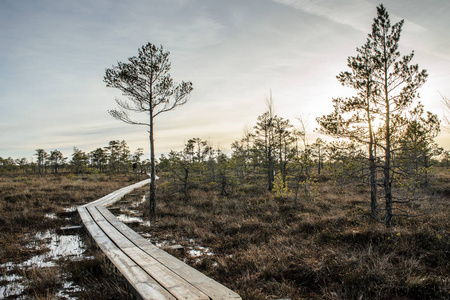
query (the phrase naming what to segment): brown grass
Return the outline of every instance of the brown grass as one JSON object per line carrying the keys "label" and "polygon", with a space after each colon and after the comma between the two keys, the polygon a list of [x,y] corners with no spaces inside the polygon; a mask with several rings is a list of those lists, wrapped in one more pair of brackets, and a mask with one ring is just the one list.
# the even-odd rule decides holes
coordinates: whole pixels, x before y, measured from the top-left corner
{"label": "brown grass", "polygon": [[[42,176],[32,175],[0,175],[0,264],[13,263],[15,267],[0,267],[0,275],[11,275],[16,274],[22,278],[21,283],[25,286],[24,294],[34,299],[55,299],[57,291],[61,290],[64,280],[70,280],[77,283],[83,290],[76,295],[80,299],[112,299],[117,296],[124,300],[131,298],[120,277],[104,272],[104,259],[97,257],[99,250],[93,247],[89,247],[85,256],[94,256],[98,258],[72,262],[70,259],[61,258],[57,267],[46,267],[42,268],[38,266],[20,267],[19,264],[37,255],[45,253],[49,250],[41,246],[43,242],[35,238],[36,233],[49,230],[53,232],[63,226],[74,225],[82,225],[76,212],[67,212],[66,209],[95,200],[121,187],[131,184],[136,178],[120,176],[110,177],[102,175],[85,175],[81,176],[69,175],[47,175]],[[90,240],[84,234],[86,242]],[[49,214],[57,216],[49,218]]]}
{"label": "brown grass", "polygon": [[65,272],[69,275],[70,280],[82,288],[82,291],[78,292],[76,295],[78,299],[125,299],[123,300],[134,299],[123,277],[119,274],[114,269],[94,243],[91,243],[88,249],[88,254],[93,254],[92,258],[81,261],[69,261],[64,267]]}
{"label": "brown grass", "polygon": [[[428,214],[414,218],[395,218],[393,227],[389,229],[369,219],[368,187],[362,183],[349,186],[334,185],[332,181],[321,178],[315,199],[301,198],[295,207],[292,198],[279,199],[254,183],[247,183],[237,188],[232,197],[222,197],[210,185],[191,190],[187,202],[184,195],[172,192],[164,182],[163,173],[158,185],[165,187],[158,190],[158,221],[149,228],[134,224],[137,230],[150,233],[154,242],[165,241],[170,244],[182,244],[185,248],[196,246],[208,247],[215,255],[204,255],[197,259],[184,254],[174,253],[201,271],[236,291],[245,299],[277,299],[281,298],[302,299],[449,299],[450,287],[450,220],[449,215],[450,173],[442,171],[429,192],[422,192],[427,199],[411,205],[411,210]],[[131,183],[132,179],[120,177],[108,178],[95,175],[82,177],[72,176],[68,177],[48,175],[43,177],[31,176],[0,176],[0,263],[11,262],[19,263],[45,250],[28,246],[33,233],[66,225],[81,224],[76,214],[68,215],[63,212],[65,208],[92,201],[116,189]],[[83,288],[75,296],[81,299],[132,299],[120,275],[110,271],[104,257],[86,235],[87,255],[93,258],[80,261],[60,260],[58,268],[18,270],[11,270],[23,276],[27,282],[25,293],[36,299],[52,299],[61,287],[62,278],[67,278]],[[147,192],[145,187],[124,200],[141,199],[139,194]],[[62,217],[55,220],[46,217],[50,212]],[[145,217],[148,203],[143,203],[140,208]]]}
{"label": "brown grass", "polygon": [[148,230],[155,242],[166,241],[189,247],[192,239],[202,246],[210,248],[214,255],[196,259],[186,256],[182,257],[201,271],[236,291],[245,299],[276,299],[288,297],[292,299],[450,299],[450,293],[450,237],[449,198],[444,196],[450,190],[449,173],[442,173],[432,191],[434,196],[424,192],[423,196],[429,199],[410,205],[409,210],[428,213],[416,218],[395,218],[393,227],[387,230],[383,224],[371,221],[369,215],[368,187],[362,183],[345,187],[333,185],[331,181],[318,185],[318,197],[314,199],[300,199],[298,207],[294,207],[292,199],[276,199],[262,188],[258,193],[235,193],[239,196],[225,198],[208,188],[191,190],[189,200],[185,201],[184,196],[165,189],[158,194],[158,222]]}

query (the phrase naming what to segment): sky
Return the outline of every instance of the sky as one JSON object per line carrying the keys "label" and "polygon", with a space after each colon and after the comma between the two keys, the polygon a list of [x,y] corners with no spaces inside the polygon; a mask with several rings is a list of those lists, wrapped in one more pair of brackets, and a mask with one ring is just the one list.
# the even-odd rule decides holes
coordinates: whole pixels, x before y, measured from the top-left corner
{"label": "sky", "polygon": [[[133,153],[139,146],[149,153],[147,127],[126,124],[110,117],[107,110],[116,108],[115,97],[125,99],[118,90],[106,87],[103,78],[106,69],[137,54],[138,48],[150,42],[170,51],[171,75],[175,82],[192,81],[194,89],[187,104],[172,111],[159,115],[155,120],[155,144],[157,156],[172,150],[181,150],[188,139],[196,137],[209,141],[214,148],[229,151],[232,142],[241,138],[245,129],[254,127],[258,116],[267,111],[266,100],[272,92],[276,114],[299,126],[299,117],[307,124],[308,137],[311,141],[320,136],[313,131],[318,127],[315,118],[332,112],[332,98],[353,95],[354,91],[340,85],[336,78],[339,73],[347,70],[347,57],[356,55],[356,48],[364,44],[369,33],[379,0],[226,0],[131,0],[0,0],[0,157],[26,158],[32,161],[36,149],[59,150],[69,158],[73,152],[73,147],[89,152],[114,140],[125,140]],[[400,50],[403,55],[415,52],[414,62],[430,73],[427,82],[420,90],[420,99],[426,109],[442,117],[444,108],[441,101],[441,94],[450,97],[450,0],[384,0],[392,22],[405,21],[400,41]],[[450,149],[450,130],[444,129],[436,141],[446,149]]]}

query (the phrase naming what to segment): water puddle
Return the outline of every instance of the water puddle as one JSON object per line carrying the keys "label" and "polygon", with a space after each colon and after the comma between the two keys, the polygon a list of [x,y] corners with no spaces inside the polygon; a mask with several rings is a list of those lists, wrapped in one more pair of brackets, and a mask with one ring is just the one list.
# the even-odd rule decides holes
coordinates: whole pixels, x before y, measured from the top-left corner
{"label": "water puddle", "polygon": [[146,201],[147,197],[146,199],[146,195],[143,195],[141,199],[138,201],[133,201],[131,205],[133,208],[137,208]]}
{"label": "water puddle", "polygon": [[69,213],[77,211],[77,207],[75,206],[72,206],[64,208],[64,212]]}
{"label": "water puddle", "polygon": [[152,238],[152,235],[150,233],[146,232],[141,232],[140,235],[145,238],[148,239]]}
{"label": "water puddle", "polygon": [[46,216],[45,217],[52,220],[58,219],[57,215],[54,213],[48,213],[44,215]]}
{"label": "water puddle", "polygon": [[74,300],[78,298],[75,298],[70,296],[71,293],[81,292],[82,291],[80,287],[78,287],[75,283],[67,281],[63,283],[63,287],[56,295],[58,299],[65,299],[70,300],[74,299]]}
{"label": "water puddle", "polygon": [[[64,259],[77,260],[84,259],[85,245],[79,235],[59,235],[52,231],[44,231],[25,237],[27,244],[25,248],[41,253],[19,263],[8,262],[4,264],[0,265],[0,299],[19,296],[24,292],[28,280],[23,276],[28,270],[46,268],[53,268],[58,267],[58,259]],[[62,274],[63,287],[57,294],[57,299],[72,299],[68,294],[80,291],[80,288],[72,282],[65,280],[66,275]],[[25,299],[23,296],[17,299]]]}
{"label": "water puddle", "polygon": [[121,222],[130,224],[131,223],[136,223],[142,226],[146,227],[150,227],[151,225],[150,221],[147,220],[147,221],[140,217],[140,212],[136,210],[137,208],[138,209],[140,205],[146,201],[146,197],[145,195],[140,198],[140,199],[132,201],[130,206],[135,209],[129,209],[127,206],[121,206],[120,211],[122,212],[116,216]]}
{"label": "water puddle", "polygon": [[196,258],[200,257],[204,255],[209,256],[213,256],[214,254],[209,248],[200,246],[196,245],[198,246],[191,247],[190,246],[188,251],[187,249],[187,254],[192,257],[195,258]]}
{"label": "water puddle", "polygon": [[43,254],[37,255],[17,265],[20,267],[52,267],[57,266],[56,261],[60,258],[78,259],[82,257],[84,252],[85,246],[80,236],[76,235],[60,235],[53,233],[50,231],[38,232],[34,237],[33,242],[28,244],[27,248],[38,250],[48,250]]}
{"label": "water puddle", "polygon": [[4,275],[0,277],[0,299],[1,299],[12,296],[18,296],[22,294],[25,289],[25,287],[21,282],[23,279],[23,277],[16,274],[11,274],[13,275]]}
{"label": "water puddle", "polygon": [[138,223],[143,226],[150,227],[150,221],[146,221],[144,220],[140,217],[134,216],[130,216],[125,214],[121,214],[116,216],[121,222],[126,223]]}

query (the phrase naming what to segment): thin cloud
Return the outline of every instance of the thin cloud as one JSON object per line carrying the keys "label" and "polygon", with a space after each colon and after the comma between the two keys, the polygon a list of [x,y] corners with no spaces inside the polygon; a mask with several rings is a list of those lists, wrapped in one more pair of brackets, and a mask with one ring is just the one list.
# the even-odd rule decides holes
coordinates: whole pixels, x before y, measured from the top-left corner
{"label": "thin cloud", "polygon": [[[344,1],[326,0],[274,0],[275,2],[292,7],[303,12],[326,18],[334,22],[350,26],[354,29],[364,32],[368,32],[370,28],[370,20],[372,20],[375,14],[375,8],[374,4],[364,0],[348,0]],[[407,20],[406,21],[409,30],[413,32],[424,32],[427,30],[419,25]],[[394,14],[390,14],[393,21],[401,19]]]}

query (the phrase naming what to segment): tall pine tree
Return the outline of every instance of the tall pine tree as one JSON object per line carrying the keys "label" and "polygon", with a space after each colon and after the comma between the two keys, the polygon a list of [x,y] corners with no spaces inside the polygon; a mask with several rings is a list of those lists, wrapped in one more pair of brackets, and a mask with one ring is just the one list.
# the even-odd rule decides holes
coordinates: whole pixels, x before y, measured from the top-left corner
{"label": "tall pine tree", "polygon": [[377,185],[376,144],[376,131],[374,127],[375,116],[378,111],[374,101],[374,96],[378,93],[373,79],[375,70],[375,66],[373,60],[373,51],[371,41],[367,40],[366,44],[360,48],[357,48],[358,55],[348,57],[347,64],[350,71],[341,72],[337,77],[343,86],[351,87],[357,91],[356,96],[349,98],[339,98],[333,99],[334,105],[334,111],[330,114],[316,119],[321,127],[320,131],[325,134],[340,138],[348,138],[353,141],[367,145],[369,156],[369,168],[371,192],[371,214],[373,218],[378,218],[377,203]]}
{"label": "tall pine tree", "polygon": [[[129,57],[129,63],[118,62],[118,65],[106,70],[104,81],[108,87],[116,88],[122,91],[129,101],[124,101],[116,98],[119,109],[110,110],[109,113],[115,118],[129,124],[142,125],[147,126],[149,130],[150,154],[150,163],[151,161],[150,174],[151,179],[150,186],[150,218],[155,220],[156,198],[156,185],[154,137],[154,119],[160,114],[174,109],[186,103],[190,94],[193,89],[191,82],[183,82],[177,85],[173,80],[169,72],[171,67],[168,57],[170,52],[164,50],[162,46],[158,47],[150,43],[138,49],[138,56]],[[129,112],[142,112],[149,115],[147,120],[142,121],[130,117]]]}
{"label": "tall pine tree", "polygon": [[[418,94],[417,90],[426,82],[427,72],[419,69],[418,65],[411,64],[415,52],[402,57],[398,49],[401,31],[404,24],[403,20],[391,26],[390,17],[384,6],[380,4],[377,8],[377,17],[373,20],[372,30],[365,45],[357,50],[358,56],[348,58],[349,71],[341,73],[338,78],[342,84],[353,88],[358,92],[355,97],[333,99],[334,105],[334,111],[330,114],[317,119],[322,132],[337,137],[344,137],[368,145],[371,189],[371,209],[373,217],[377,217],[376,201],[377,197],[377,179],[376,150],[381,147],[384,151],[383,174],[383,180],[385,204],[385,216],[384,221],[387,227],[391,227],[393,212],[393,197],[392,193],[393,175],[392,153],[395,149],[395,142],[399,140],[402,132],[408,128],[411,118],[405,115],[407,111],[419,111],[414,107]],[[381,133],[381,137],[377,136],[377,132]]]}
{"label": "tall pine tree", "polygon": [[374,53],[373,60],[375,67],[374,79],[376,89],[381,92],[374,98],[380,110],[380,116],[383,121],[384,138],[383,136],[384,160],[383,172],[384,178],[383,182],[385,198],[385,223],[386,227],[390,227],[392,223],[393,209],[392,211],[393,198],[392,191],[393,175],[392,159],[393,147],[391,137],[399,131],[403,130],[406,125],[403,116],[405,112],[413,107],[414,101],[418,96],[417,90],[425,83],[427,76],[426,70],[420,70],[417,64],[413,65],[411,62],[414,56],[414,52],[408,55],[402,57],[399,50],[398,51],[400,36],[404,22],[403,20],[391,26],[390,18],[385,6],[381,5],[377,7],[377,18],[375,18],[372,27],[372,32],[369,36],[369,40],[372,45]]}

